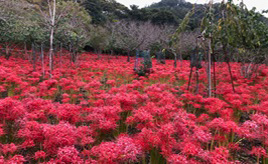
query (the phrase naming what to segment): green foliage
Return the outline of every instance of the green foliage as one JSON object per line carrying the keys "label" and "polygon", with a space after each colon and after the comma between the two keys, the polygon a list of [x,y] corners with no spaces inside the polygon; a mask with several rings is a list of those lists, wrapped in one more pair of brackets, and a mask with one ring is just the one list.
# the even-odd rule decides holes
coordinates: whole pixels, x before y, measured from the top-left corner
{"label": "green foliage", "polygon": [[[62,44],[66,49],[71,45],[77,51],[82,50],[87,44],[97,50],[104,50],[106,51],[119,49],[130,52],[138,48],[142,49],[151,48],[153,55],[161,49],[168,49],[173,54],[186,54],[192,51],[197,33],[194,29],[198,29],[201,24],[203,35],[208,38],[210,33],[212,38],[212,49],[216,50],[225,46],[228,50],[236,51],[240,55],[251,54],[256,54],[263,57],[266,51],[268,44],[268,34],[267,19],[253,9],[249,10],[242,4],[236,5],[230,0],[226,3],[216,4],[213,5],[213,10],[206,10],[205,5],[196,4],[194,11],[191,3],[186,2],[183,0],[163,0],[148,7],[144,8],[139,8],[134,5],[129,9],[113,0],[81,0],[77,1],[65,0],[57,0],[57,8],[54,45]],[[48,45],[50,29],[51,27],[49,18],[48,1],[40,0],[14,0],[10,1],[0,1],[0,43],[4,46],[22,46],[25,42],[29,47],[32,43]],[[174,25],[179,26],[175,33],[170,25]],[[175,35],[169,36],[173,31]],[[184,33],[188,35],[184,37]]]}
{"label": "green foliage", "polygon": [[193,6],[192,10],[188,12],[182,21],[174,34],[175,35],[172,35],[170,43],[170,46],[172,46],[178,42],[179,41],[179,37],[181,33],[185,31],[190,20],[190,17],[194,14],[195,8],[195,6]]}
{"label": "green foliage", "polygon": [[124,13],[128,10],[127,7],[124,6],[114,0],[84,0],[84,2],[82,4],[86,10],[92,18],[92,23],[95,24],[100,25],[104,25],[107,21],[111,21],[111,20],[124,18],[126,17]]}
{"label": "green foliage", "polygon": [[85,9],[79,4],[74,2],[68,1],[66,2],[62,2],[58,7],[59,12],[62,13],[64,12],[60,10],[65,10],[67,9],[66,15],[60,20],[56,33],[56,43],[60,44],[64,39],[64,43],[66,47],[70,44],[74,47],[76,51],[82,50],[89,41],[90,39],[90,31],[92,27],[91,24],[91,18],[87,13]]}
{"label": "green foliage", "polygon": [[212,49],[216,49],[221,45],[226,50],[227,48],[233,50],[238,49],[240,53],[244,53],[248,51],[253,51],[252,55],[258,56],[262,48],[267,48],[268,38],[267,39],[268,33],[268,26],[262,20],[262,15],[256,12],[254,8],[252,10],[248,10],[242,2],[240,5],[235,5],[232,0],[230,0],[226,3],[222,3],[220,7],[221,13],[219,18],[215,16],[215,10],[208,10],[208,11],[202,22],[202,30],[205,38],[212,37]]}
{"label": "green foliage", "polygon": [[175,16],[171,11],[167,10],[155,10],[158,12],[156,12],[151,15],[151,19],[152,23],[159,25],[168,24],[177,24],[178,21],[177,20]]}
{"label": "green foliage", "polygon": [[[189,3],[190,2],[185,2],[185,0],[163,0],[159,2],[153,4],[148,8],[153,9],[158,9],[161,11],[167,11],[173,15],[174,16],[174,20],[173,24],[178,25],[180,24],[186,15],[192,8],[193,4]],[[190,20],[188,25],[192,30],[198,28],[205,11],[204,9],[204,5],[198,4],[196,4],[196,13],[194,13],[194,15]],[[172,20],[170,19],[169,19],[170,21]]]}
{"label": "green foliage", "polygon": [[34,10],[32,10],[29,4],[24,1],[18,0],[14,0],[16,1],[6,1],[0,2],[0,9],[4,13],[0,13],[0,17],[4,18],[0,23],[0,44],[6,49],[6,53],[5,55],[8,59],[11,54],[8,52],[17,46],[20,46],[25,43],[31,44],[32,42],[36,42],[40,41],[44,39],[44,30],[42,30],[41,25],[37,23],[39,18],[34,12]]}
{"label": "green foliage", "polygon": [[[9,1],[2,4],[4,5],[0,5],[0,10],[4,10],[9,6],[8,12],[5,12],[5,16],[7,19],[7,21],[0,21],[0,43],[8,43],[11,45],[21,45],[25,43],[29,46],[33,43],[41,44],[46,44],[48,45],[50,29],[50,24],[48,16],[49,12],[48,8],[48,4],[43,1],[39,0],[19,0],[15,1]],[[60,44],[64,41],[65,46],[71,44],[76,47],[76,51],[83,49],[89,40],[89,33],[91,26],[91,18],[86,11],[80,4],[71,1],[57,0],[57,14],[56,19],[55,44]]]}
{"label": "green foliage", "polygon": [[105,50],[106,46],[107,48],[108,41],[107,43],[108,39],[107,41],[108,33],[108,31],[104,28],[101,26],[94,26],[94,27],[91,32],[89,44],[92,48],[95,48],[93,49],[98,51],[102,50]]}
{"label": "green foliage", "polygon": [[[177,46],[180,44],[181,34],[186,30],[190,20],[190,17],[194,14],[195,8],[195,6],[193,6],[192,10],[188,12],[182,21],[179,26],[176,30],[175,32],[171,37],[168,44],[169,47],[168,48],[169,50],[167,51],[171,51],[174,55],[176,59],[176,51],[179,47]],[[166,49],[163,50],[166,51]]]}

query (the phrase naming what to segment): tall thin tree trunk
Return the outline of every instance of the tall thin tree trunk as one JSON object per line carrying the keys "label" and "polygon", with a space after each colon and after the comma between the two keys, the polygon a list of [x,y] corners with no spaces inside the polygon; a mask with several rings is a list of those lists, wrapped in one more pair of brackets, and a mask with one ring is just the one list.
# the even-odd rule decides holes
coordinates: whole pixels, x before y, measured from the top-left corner
{"label": "tall thin tree trunk", "polygon": [[62,42],[60,45],[60,52],[59,56],[60,60],[60,68],[62,68]]}
{"label": "tall thin tree trunk", "polygon": [[111,58],[112,59],[113,54],[113,50],[110,51],[110,56],[108,58],[109,63]]}
{"label": "tall thin tree trunk", "polygon": [[51,18],[51,22],[50,37],[50,44],[49,59],[49,65],[50,71],[49,75],[51,79],[52,78],[53,62],[53,49],[54,33],[55,23],[56,7],[56,0],[53,0],[53,8]]}
{"label": "tall thin tree trunk", "polygon": [[196,68],[196,94],[199,94],[199,69]]}
{"label": "tall thin tree trunk", "polygon": [[174,68],[177,68],[177,55],[178,54],[174,53]]}
{"label": "tall thin tree trunk", "polygon": [[[213,34],[209,33],[208,46],[208,97],[211,97],[212,95],[212,86],[211,71],[211,62],[212,46],[212,35]],[[212,12],[213,6],[213,0],[210,0],[209,4],[209,8],[210,12]],[[212,23],[211,21],[213,20],[210,20],[210,23]]]}
{"label": "tall thin tree trunk", "polygon": [[43,80],[45,75],[44,61],[44,56],[43,43],[41,45],[41,60],[42,70],[42,74]]}
{"label": "tall thin tree trunk", "polygon": [[210,36],[208,44],[209,48],[208,55],[208,97],[211,97],[212,95],[212,90],[211,92],[212,87],[211,72],[211,55],[212,51],[211,53],[212,49],[211,44],[211,36]]}
{"label": "tall thin tree trunk", "polygon": [[99,50],[97,51],[98,55],[98,60],[102,59],[101,58],[101,56],[102,50]]}
{"label": "tall thin tree trunk", "polygon": [[70,43],[69,47],[70,59],[70,64],[72,64],[72,43]]}
{"label": "tall thin tree trunk", "polygon": [[53,65],[53,41],[54,33],[54,29],[52,26],[51,30],[50,39],[50,44],[49,59],[49,63],[50,73],[49,74],[51,79],[52,75]]}
{"label": "tall thin tree trunk", "polygon": [[115,55],[114,54],[114,51],[112,49],[111,51],[111,56]]}
{"label": "tall thin tree trunk", "polygon": [[180,54],[180,58],[181,64],[181,69],[183,66],[183,58],[181,52]]}
{"label": "tall thin tree trunk", "polygon": [[76,66],[79,66],[79,57],[80,57],[78,52],[76,50],[75,58]]}
{"label": "tall thin tree trunk", "polygon": [[[27,48],[26,41],[24,44],[24,53],[23,57],[25,60],[25,57],[27,57]],[[26,55],[26,56],[25,56],[25,55]]]}
{"label": "tall thin tree trunk", "polygon": [[192,75],[193,69],[192,65],[191,68],[189,78],[187,90],[191,89],[190,88]]}
{"label": "tall thin tree trunk", "polygon": [[55,45],[54,48],[54,53],[53,57],[56,57],[57,59],[58,55],[58,45]]}
{"label": "tall thin tree trunk", "polygon": [[214,58],[213,65],[213,69],[214,83],[214,91],[215,93],[214,92],[216,98],[217,83],[216,82],[216,60],[215,53],[213,53],[213,60]]}
{"label": "tall thin tree trunk", "polygon": [[229,73],[231,78],[232,88],[232,89],[235,94],[235,90],[234,81],[231,69],[231,65],[230,65],[229,61],[227,61]]}
{"label": "tall thin tree trunk", "polygon": [[36,57],[35,46],[33,42],[32,44],[32,53],[33,67],[33,71],[36,71]]}
{"label": "tall thin tree trunk", "polygon": [[8,45],[6,47],[6,51],[5,58],[8,60],[11,55],[10,54],[10,49]]}
{"label": "tall thin tree trunk", "polygon": [[[183,60],[181,48],[182,43],[182,39],[179,40],[180,44],[179,54],[180,56],[180,61],[181,65],[180,63],[182,69],[183,64]],[[180,34],[180,36],[181,36],[181,35]]]}
{"label": "tall thin tree trunk", "polygon": [[130,50],[128,50],[127,55],[128,55],[127,60],[127,62],[130,62]]}
{"label": "tall thin tree trunk", "polygon": [[76,52],[74,48],[73,47],[72,58],[72,62],[75,63],[76,61]]}
{"label": "tall thin tree trunk", "polygon": [[235,94],[235,89],[233,75],[232,74],[230,62],[230,58],[229,58],[227,50],[226,51],[226,47],[227,46],[223,45],[223,49],[224,55],[227,61],[225,62],[227,62],[229,74],[231,79],[232,89]]}

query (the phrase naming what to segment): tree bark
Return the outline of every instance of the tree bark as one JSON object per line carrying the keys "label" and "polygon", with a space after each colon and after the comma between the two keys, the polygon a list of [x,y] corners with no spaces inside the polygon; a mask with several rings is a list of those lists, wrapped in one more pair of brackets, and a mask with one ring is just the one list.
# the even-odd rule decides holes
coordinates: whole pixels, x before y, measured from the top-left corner
{"label": "tree bark", "polygon": [[9,46],[7,44],[6,48],[5,57],[8,61],[11,55],[9,54],[11,54]]}
{"label": "tree bark", "polygon": [[71,42],[69,46],[70,60],[70,64],[72,64],[72,54],[73,50],[72,52],[73,47],[72,49],[72,44]]}
{"label": "tree bark", "polygon": [[199,69],[196,68],[196,94],[199,94]]}
{"label": "tree bark", "polygon": [[193,69],[192,65],[191,68],[189,78],[187,90],[191,89],[190,88],[192,75]]}
{"label": "tree bark", "polygon": [[180,56],[181,68],[183,67],[183,60],[182,53],[180,53]]}
{"label": "tree bark", "polygon": [[[24,53],[23,58],[26,59],[27,55],[27,46],[25,41],[24,46]],[[26,56],[25,57],[25,55],[26,55]]]}
{"label": "tree bark", "polygon": [[76,52],[74,48],[73,47],[72,58],[72,62],[75,63],[76,61]]}
{"label": "tree bark", "polygon": [[33,42],[32,44],[32,53],[33,67],[33,71],[36,71],[36,57],[35,46]]}
{"label": "tree bark", "polygon": [[98,55],[98,60],[102,59],[101,58],[101,56],[102,50],[99,50],[97,51]]}
{"label": "tree bark", "polygon": [[130,50],[128,50],[127,55],[128,55],[127,60],[127,62],[130,62]]}
{"label": "tree bark", "polygon": [[226,45],[223,45],[223,49],[224,55],[225,56],[228,67],[229,74],[231,79],[232,89],[235,94],[235,89],[233,75],[232,74],[230,62],[230,58],[228,57],[228,53],[226,49]]}
{"label": "tree bark", "polygon": [[174,68],[177,68],[177,55],[178,54],[174,53]]}
{"label": "tree bark", "polygon": [[234,81],[233,83],[234,80],[232,75],[231,66],[229,62],[230,61],[227,61],[229,73],[231,78],[232,88],[232,89],[235,94],[235,92]]}
{"label": "tree bark", "polygon": [[111,58],[112,60],[113,55],[113,50],[110,51],[110,56],[108,57],[108,61],[109,63]]}
{"label": "tree bark", "polygon": [[214,91],[215,93],[214,92],[216,98],[217,83],[216,82],[216,60],[215,53],[213,53],[213,60],[214,58],[213,65],[213,69],[214,83]]}
{"label": "tree bark", "polygon": [[212,52],[211,43],[211,36],[210,36],[208,44],[209,48],[208,55],[208,97],[211,97],[212,95],[212,90],[211,92],[212,87],[211,72],[211,52],[212,54],[211,50]]}
{"label": "tree bark", "polygon": [[41,60],[42,70],[42,74],[43,80],[45,75],[44,62],[44,55],[43,44],[41,44]]}
{"label": "tree bark", "polygon": [[53,6],[51,18],[51,22],[50,37],[50,44],[49,59],[49,65],[50,71],[49,75],[51,79],[52,78],[53,62],[53,45],[54,37],[55,23],[56,7],[56,0],[53,0]]}
{"label": "tree bark", "polygon": [[60,68],[62,68],[62,44],[61,42],[60,48],[60,52],[59,56],[60,60]]}

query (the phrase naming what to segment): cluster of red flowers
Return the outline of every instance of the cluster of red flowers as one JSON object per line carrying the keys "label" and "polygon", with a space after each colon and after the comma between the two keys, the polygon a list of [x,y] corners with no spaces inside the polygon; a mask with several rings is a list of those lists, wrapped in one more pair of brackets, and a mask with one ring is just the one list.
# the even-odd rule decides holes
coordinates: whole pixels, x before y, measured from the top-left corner
{"label": "cluster of red flowers", "polygon": [[124,57],[103,57],[99,59],[94,54],[83,54],[77,64],[71,64],[67,59],[63,60],[64,64],[56,65],[51,79],[48,75],[48,66],[45,67],[46,74],[43,78],[41,64],[37,62],[37,71],[33,72],[30,62],[17,58],[5,59],[0,57],[0,163],[22,163],[26,162],[50,164],[55,163],[101,163],[105,164],[122,163],[146,163],[203,164],[225,164],[267,162],[268,138],[268,67],[261,65],[258,73],[249,79],[240,75],[240,63],[232,63],[232,71],[236,93],[233,92],[227,65],[223,63],[216,63],[217,88],[214,90],[213,97],[207,98],[207,76],[205,67],[199,70],[199,94],[195,94],[196,81],[193,77],[192,84],[188,90],[188,83],[190,70],[188,61],[183,61],[183,67],[173,68],[172,60],[163,65],[153,61],[154,66],[151,74],[145,77],[138,77],[133,70],[133,63],[128,63]]}

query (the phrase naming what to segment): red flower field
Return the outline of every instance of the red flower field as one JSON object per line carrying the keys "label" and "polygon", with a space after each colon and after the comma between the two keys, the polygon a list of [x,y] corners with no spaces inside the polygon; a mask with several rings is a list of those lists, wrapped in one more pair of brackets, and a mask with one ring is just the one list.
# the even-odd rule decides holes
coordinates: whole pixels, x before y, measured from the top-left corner
{"label": "red flower field", "polygon": [[268,163],[267,149],[268,145],[268,67],[263,65],[259,69],[258,73],[250,78],[244,78],[241,74],[240,63],[231,63],[235,89],[235,94],[232,89],[231,80],[226,63],[216,63],[216,89],[213,88],[213,97],[207,98],[207,80],[206,67],[199,70],[199,90],[197,95],[196,90],[196,80],[194,75],[190,87],[187,91],[190,69],[190,61],[182,61],[175,70],[172,61],[168,61],[164,64],[159,64],[154,59],[152,73],[145,77],[138,77],[134,72],[134,59],[129,64],[124,57],[113,58],[107,56],[97,59],[97,55],[83,54],[77,63],[73,64],[67,58],[60,62],[57,58],[52,78],[49,78],[48,67],[46,65],[46,76],[42,78],[42,71],[40,63],[37,64],[37,71],[33,72],[32,64],[28,61],[18,58],[12,58],[8,60],[0,57],[0,163],[10,164],[29,163],[44,163],[75,164],[94,163],[107,164],[120,163],[186,164]]}

